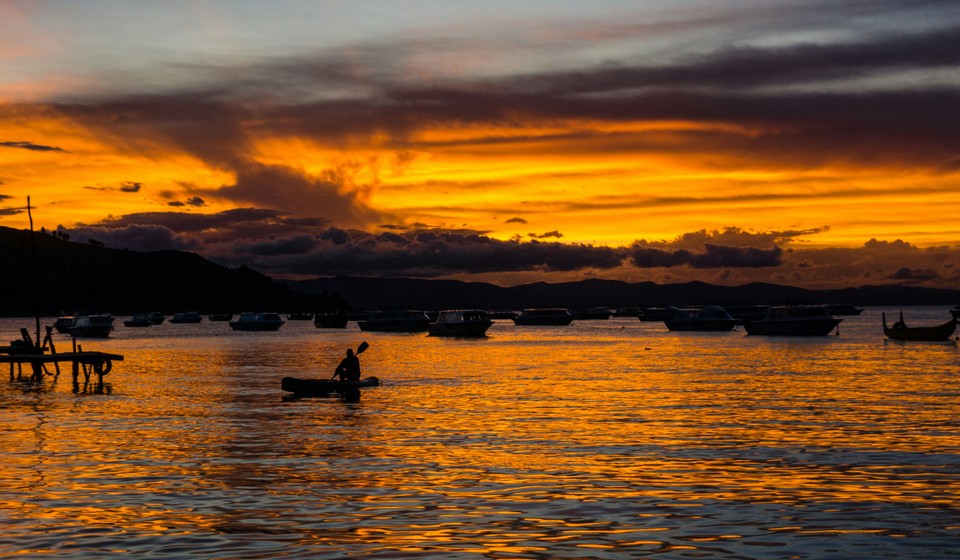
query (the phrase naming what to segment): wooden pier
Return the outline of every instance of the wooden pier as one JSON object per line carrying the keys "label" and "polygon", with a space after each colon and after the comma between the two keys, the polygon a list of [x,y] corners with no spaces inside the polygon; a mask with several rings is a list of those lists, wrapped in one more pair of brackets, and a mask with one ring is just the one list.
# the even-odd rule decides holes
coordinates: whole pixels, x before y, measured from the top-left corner
{"label": "wooden pier", "polygon": [[[97,388],[103,390],[103,377],[111,371],[114,361],[120,361],[124,359],[122,355],[93,351],[84,351],[73,338],[73,348],[71,352],[57,353],[52,339],[52,327],[47,326],[43,344],[34,344],[27,329],[21,329],[21,340],[12,341],[9,346],[0,346],[0,363],[10,363],[10,380],[20,380],[23,376],[23,366],[28,364],[30,377],[34,381],[39,382],[46,375],[60,376],[60,362],[70,362],[74,389],[79,391],[79,374],[83,372],[85,385],[89,385],[91,374],[97,374]],[[53,364],[55,372],[51,373],[47,368],[47,364]]]}

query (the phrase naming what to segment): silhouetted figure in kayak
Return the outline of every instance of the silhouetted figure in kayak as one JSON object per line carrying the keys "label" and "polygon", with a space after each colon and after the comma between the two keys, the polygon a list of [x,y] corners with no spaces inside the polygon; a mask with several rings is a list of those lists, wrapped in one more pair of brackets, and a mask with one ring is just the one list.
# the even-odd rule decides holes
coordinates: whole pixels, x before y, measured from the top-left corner
{"label": "silhouetted figure in kayak", "polygon": [[354,353],[353,349],[346,349],[346,357],[340,362],[335,371],[335,375],[339,376],[341,381],[359,381],[361,374],[359,358]]}

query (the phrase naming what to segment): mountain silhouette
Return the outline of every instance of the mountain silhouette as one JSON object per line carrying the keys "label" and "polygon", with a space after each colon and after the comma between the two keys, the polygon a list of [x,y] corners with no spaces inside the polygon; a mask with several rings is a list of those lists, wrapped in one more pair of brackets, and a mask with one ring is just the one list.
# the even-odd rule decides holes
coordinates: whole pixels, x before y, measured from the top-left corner
{"label": "mountain silhouette", "polygon": [[[70,242],[44,233],[34,232],[32,244],[30,231],[0,227],[0,259],[5,265],[0,280],[0,316],[54,316],[66,311],[107,312],[120,315],[159,310],[166,314],[190,310],[202,313],[264,310],[286,312],[300,311],[313,312],[345,307],[348,303],[335,294],[301,294],[247,267],[227,268],[208,261],[196,254],[178,251],[138,252]],[[31,245],[35,245],[36,279],[34,284],[33,253]]]}
{"label": "mountain silhouette", "polygon": [[[560,283],[541,282],[509,287],[487,283],[446,280],[338,276],[299,281],[277,281],[248,267],[230,268],[217,265],[196,254],[179,251],[139,252],[71,242],[45,233],[29,231],[0,227],[0,258],[5,264],[0,280],[0,316],[54,316],[64,311],[78,310],[107,312],[119,315],[156,310],[167,314],[188,310],[202,313],[265,310],[282,312],[413,308],[427,310],[458,308],[517,309],[532,307],[643,307],[715,304],[730,305],[812,303],[846,303],[856,305],[956,305],[960,300],[960,291],[897,285],[851,287],[837,290],[814,290],[764,283],[728,287],[696,282],[660,285],[652,282],[633,283],[599,279]],[[34,254],[36,265],[36,284],[34,280]]]}

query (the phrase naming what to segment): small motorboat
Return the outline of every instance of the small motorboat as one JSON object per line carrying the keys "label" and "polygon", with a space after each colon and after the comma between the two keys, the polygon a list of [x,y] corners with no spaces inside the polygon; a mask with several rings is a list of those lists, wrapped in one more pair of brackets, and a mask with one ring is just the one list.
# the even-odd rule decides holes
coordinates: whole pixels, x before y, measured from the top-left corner
{"label": "small motorboat", "polygon": [[233,330],[242,331],[276,331],[285,323],[277,313],[243,312],[237,321],[231,321],[229,324]]}
{"label": "small motorboat", "polygon": [[125,327],[148,327],[154,324],[151,320],[150,314],[134,314],[130,319],[122,321]]}
{"label": "small motorboat", "polygon": [[291,377],[284,377],[281,381],[281,389],[294,394],[294,396],[306,397],[325,396],[333,394],[346,394],[359,391],[360,388],[381,386],[379,378],[371,376],[357,381],[347,381],[316,379],[307,379]]}
{"label": "small motorboat", "polygon": [[70,329],[70,334],[76,338],[108,338],[113,329],[114,317],[109,314],[95,314],[93,315],[82,315],[77,317]]}
{"label": "small motorboat", "polygon": [[65,334],[70,334],[70,329],[74,324],[76,320],[77,316],[75,315],[62,315],[55,321],[54,326],[58,333]]}
{"label": "small motorboat", "polygon": [[902,311],[900,313],[899,320],[889,327],[887,325],[885,313],[882,313],[883,329],[884,334],[890,339],[902,341],[947,341],[955,332],[958,320],[957,316],[952,316],[950,321],[936,326],[920,327],[909,327],[905,324]]}
{"label": "small motorboat", "polygon": [[156,311],[146,314],[153,325],[158,325],[162,324],[166,317],[161,313]]}
{"label": "small motorboat", "polygon": [[833,317],[823,305],[805,305],[801,306],[778,306],[770,307],[762,319],[742,322],[748,335],[789,336],[824,336],[832,332],[842,320]]}
{"label": "small motorboat", "polygon": [[430,336],[467,337],[484,337],[486,332],[493,323],[486,311],[477,309],[469,309],[467,310],[449,310],[441,311],[436,322],[430,325],[428,331]]}

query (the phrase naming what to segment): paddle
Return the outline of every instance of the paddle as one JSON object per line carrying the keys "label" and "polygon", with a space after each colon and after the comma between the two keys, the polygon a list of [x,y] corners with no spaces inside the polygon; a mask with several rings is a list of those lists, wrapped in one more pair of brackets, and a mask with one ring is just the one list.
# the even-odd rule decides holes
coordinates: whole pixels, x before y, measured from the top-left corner
{"label": "paddle", "polygon": [[[369,345],[366,341],[362,341],[358,346],[354,354],[356,356],[364,352],[369,346]],[[331,378],[331,380],[335,379],[339,373],[335,372]]]}

